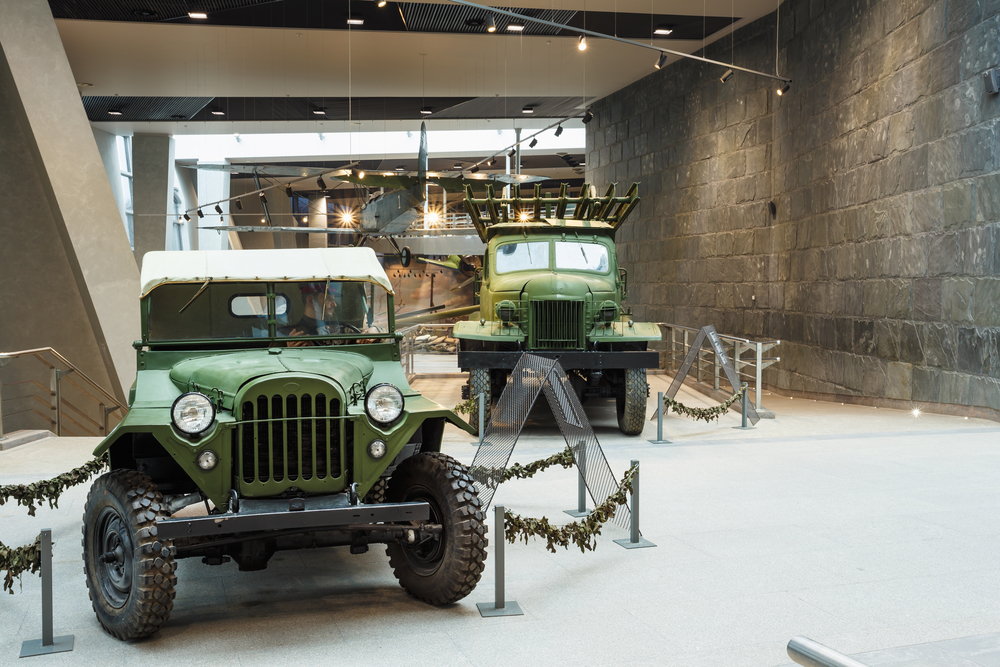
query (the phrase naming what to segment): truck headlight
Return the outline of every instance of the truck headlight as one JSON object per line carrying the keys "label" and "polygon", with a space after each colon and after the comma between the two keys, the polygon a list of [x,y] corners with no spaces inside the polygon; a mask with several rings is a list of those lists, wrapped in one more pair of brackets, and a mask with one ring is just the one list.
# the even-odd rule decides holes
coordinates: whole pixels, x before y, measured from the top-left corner
{"label": "truck headlight", "polygon": [[509,323],[515,319],[516,315],[516,307],[514,303],[508,300],[500,302],[496,307],[496,313],[498,318],[505,323]]}
{"label": "truck headlight", "polygon": [[197,459],[197,463],[200,469],[207,471],[212,469],[218,464],[218,457],[215,452],[209,450],[205,450],[198,455]]}
{"label": "truck headlight", "polygon": [[198,392],[188,392],[177,398],[173,404],[171,411],[172,422],[177,429],[186,435],[193,436],[203,433],[214,423],[216,414],[214,405],[206,395]]}
{"label": "truck headlight", "polygon": [[599,318],[605,322],[612,322],[617,319],[619,311],[617,304],[612,301],[605,301],[600,305]]}
{"label": "truck headlight", "polygon": [[368,393],[365,400],[365,412],[371,420],[382,425],[388,425],[397,419],[403,411],[404,405],[403,395],[398,388],[391,384],[385,383],[374,386]]}

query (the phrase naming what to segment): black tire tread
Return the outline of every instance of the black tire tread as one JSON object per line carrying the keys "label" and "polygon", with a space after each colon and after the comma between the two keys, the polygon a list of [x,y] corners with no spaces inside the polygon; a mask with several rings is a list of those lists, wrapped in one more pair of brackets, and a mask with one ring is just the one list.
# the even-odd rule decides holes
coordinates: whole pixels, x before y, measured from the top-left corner
{"label": "black tire tread", "polygon": [[[166,623],[172,611],[177,579],[176,574],[175,550],[171,542],[157,539],[156,519],[169,517],[169,511],[154,483],[145,474],[131,470],[119,470],[102,475],[92,485],[85,505],[82,546],[85,572],[89,596],[97,618],[108,633],[121,640],[130,640],[152,636]],[[87,549],[87,521],[94,505],[106,493],[124,501],[128,514],[125,518],[133,532],[132,539],[138,552],[135,556],[133,575],[137,580],[133,585],[133,595],[125,605],[133,608],[117,623],[111,623],[102,612],[95,597],[102,594],[93,579],[96,574],[91,572]]]}
{"label": "black tire tread", "polygon": [[624,394],[618,398],[617,412],[618,422],[620,431],[626,435],[640,435],[645,425],[647,392],[646,369],[642,368],[630,368],[624,370]]}
{"label": "black tire tread", "polygon": [[450,456],[437,452],[423,452],[403,461],[390,479],[387,497],[390,501],[397,501],[402,495],[407,477],[415,477],[428,486],[440,484],[447,495],[448,506],[440,508],[446,515],[443,520],[447,530],[449,515],[455,524],[451,535],[445,534],[442,539],[454,539],[454,553],[431,577],[419,576],[410,569],[402,551],[403,547],[397,543],[388,544],[386,551],[393,571],[401,586],[412,596],[427,603],[439,606],[453,603],[469,595],[479,582],[485,567],[487,539],[484,513],[472,478],[465,466]]}

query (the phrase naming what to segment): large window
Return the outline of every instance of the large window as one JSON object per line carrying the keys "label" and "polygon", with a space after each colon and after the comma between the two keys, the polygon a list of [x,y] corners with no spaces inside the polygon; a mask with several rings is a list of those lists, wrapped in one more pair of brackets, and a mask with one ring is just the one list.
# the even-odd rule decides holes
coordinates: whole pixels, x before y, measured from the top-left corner
{"label": "large window", "polygon": [[125,225],[130,245],[134,251],[134,220],[132,178],[132,156],[131,137],[117,135],[116,140],[122,192],[124,201],[125,219]]}
{"label": "large window", "polygon": [[607,248],[601,244],[576,242],[564,242],[556,241],[555,248],[556,268],[566,270],[580,270],[606,273],[609,269],[609,257]]}
{"label": "large window", "polygon": [[543,270],[549,268],[549,241],[525,242],[504,244],[498,247],[496,254],[496,273],[503,273],[527,270]]}

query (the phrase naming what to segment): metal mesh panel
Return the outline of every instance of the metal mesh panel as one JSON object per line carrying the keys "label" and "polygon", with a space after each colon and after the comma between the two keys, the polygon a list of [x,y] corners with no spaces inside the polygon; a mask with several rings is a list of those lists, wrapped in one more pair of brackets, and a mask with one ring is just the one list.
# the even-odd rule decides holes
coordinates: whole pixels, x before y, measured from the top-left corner
{"label": "metal mesh panel", "polygon": [[[498,480],[505,470],[525,422],[540,393],[544,392],[557,424],[568,446],[572,448],[576,464],[595,503],[600,503],[620,488],[593,431],[563,369],[557,361],[529,354],[523,354],[510,375],[510,379],[493,411],[471,469],[484,510],[489,507],[495,492]],[[614,523],[623,527],[628,525],[628,507],[615,514]]]}

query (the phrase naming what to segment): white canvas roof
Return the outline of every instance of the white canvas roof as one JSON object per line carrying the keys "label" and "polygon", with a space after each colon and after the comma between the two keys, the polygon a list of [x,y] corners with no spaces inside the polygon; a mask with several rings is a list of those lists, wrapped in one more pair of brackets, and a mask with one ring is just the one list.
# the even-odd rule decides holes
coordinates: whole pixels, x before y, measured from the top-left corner
{"label": "white canvas roof", "polygon": [[142,297],[163,283],[220,282],[271,281],[353,280],[369,282],[379,285],[392,295],[392,287],[372,248],[310,248],[306,249],[204,251],[153,251],[145,254],[141,271]]}

